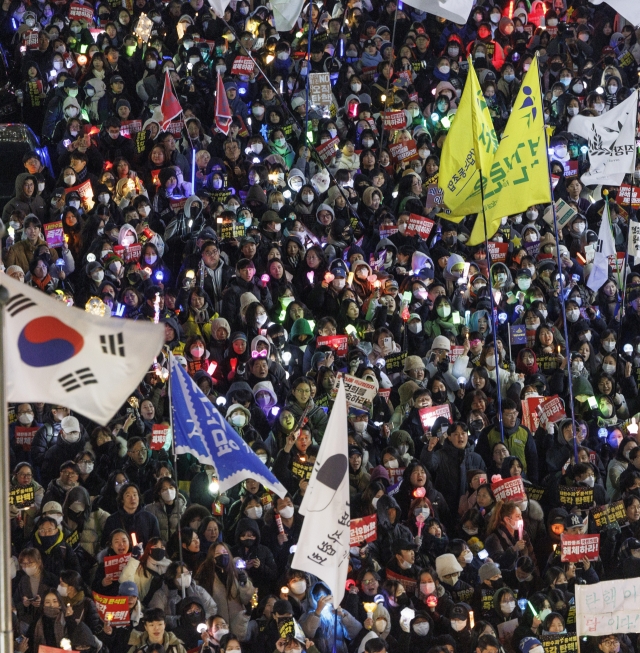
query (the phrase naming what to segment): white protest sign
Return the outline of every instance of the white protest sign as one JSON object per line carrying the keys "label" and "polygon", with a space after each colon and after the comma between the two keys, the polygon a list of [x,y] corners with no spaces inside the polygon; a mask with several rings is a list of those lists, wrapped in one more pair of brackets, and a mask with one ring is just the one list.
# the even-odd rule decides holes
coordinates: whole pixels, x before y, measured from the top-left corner
{"label": "white protest sign", "polygon": [[640,632],[640,577],[626,579],[621,579],[613,581],[605,581],[589,585],[576,585],[575,590],[576,612],[576,624],[578,636],[597,636],[622,633],[635,633]]}

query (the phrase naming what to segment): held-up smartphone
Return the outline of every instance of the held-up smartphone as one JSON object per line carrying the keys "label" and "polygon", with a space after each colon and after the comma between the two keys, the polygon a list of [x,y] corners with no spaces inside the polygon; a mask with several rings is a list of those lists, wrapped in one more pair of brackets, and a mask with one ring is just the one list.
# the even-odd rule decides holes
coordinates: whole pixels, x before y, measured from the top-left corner
{"label": "held-up smartphone", "polygon": [[480,560],[485,560],[489,555],[485,548],[484,550],[479,551],[477,555]]}

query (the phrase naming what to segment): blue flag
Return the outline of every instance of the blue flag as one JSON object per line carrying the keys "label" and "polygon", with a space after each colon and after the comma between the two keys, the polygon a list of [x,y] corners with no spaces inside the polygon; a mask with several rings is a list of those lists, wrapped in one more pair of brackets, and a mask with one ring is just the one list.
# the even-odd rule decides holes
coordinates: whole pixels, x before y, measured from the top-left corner
{"label": "blue flag", "polygon": [[282,497],[287,493],[286,489],[213,405],[174,357],[171,355],[171,384],[175,449],[177,454],[190,453],[202,463],[214,466],[217,471],[221,493],[227,490],[246,479],[252,478]]}

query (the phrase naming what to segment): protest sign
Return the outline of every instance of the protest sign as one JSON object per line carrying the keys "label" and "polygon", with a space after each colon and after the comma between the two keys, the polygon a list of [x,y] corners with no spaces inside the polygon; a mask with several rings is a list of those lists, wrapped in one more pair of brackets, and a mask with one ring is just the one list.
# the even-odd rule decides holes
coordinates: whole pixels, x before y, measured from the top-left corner
{"label": "protest sign", "polygon": [[17,509],[20,510],[25,509],[35,504],[35,491],[33,486],[30,485],[25,487],[17,487],[11,490],[9,494],[9,503]]}
{"label": "protest sign", "polygon": [[508,653],[514,653],[514,649],[511,643],[514,632],[518,625],[518,619],[516,618],[498,624],[498,636],[499,640],[507,652]]}
{"label": "protest sign", "polygon": [[454,345],[453,347],[452,345],[448,354],[448,358],[451,363],[453,363],[463,354],[464,350],[464,346]]}
{"label": "protest sign", "polygon": [[93,8],[89,3],[84,3],[72,2],[69,8],[68,15],[70,21],[75,20],[84,20],[88,23],[92,23],[93,19]]}
{"label": "protest sign", "polygon": [[381,113],[383,128],[390,131],[393,130],[404,129],[407,123],[406,113],[402,110],[395,111],[385,111]]}
{"label": "protest sign", "polygon": [[[556,218],[559,230],[561,229],[574,219],[577,215],[577,211],[570,205],[562,199],[559,199],[554,202]],[[549,205],[543,215],[543,220],[548,224],[552,226],[554,225],[553,213],[553,209],[551,205]]]}
{"label": "protest sign", "polygon": [[180,135],[184,126],[184,120],[177,120],[175,121],[171,121],[168,126],[166,130],[171,133],[175,136]]}
{"label": "protest sign", "polygon": [[330,75],[329,73],[309,73],[309,101],[311,105],[322,106],[330,106],[333,101],[333,96],[331,88]]}
{"label": "protest sign", "polygon": [[121,122],[120,132],[122,136],[131,136],[138,133],[142,130],[142,120],[127,120]]}
{"label": "protest sign", "polygon": [[[26,30],[23,34],[23,43],[26,48],[30,50],[34,50],[38,48],[39,42],[39,30]],[[39,80],[40,81],[40,85],[43,83]],[[42,91],[40,89],[40,94]]]}
{"label": "protest sign", "polygon": [[578,644],[576,634],[555,634],[553,635],[543,635],[541,639],[545,653],[578,653]]}
{"label": "protest sign", "polygon": [[532,485],[528,485],[525,489],[526,490],[527,498],[534,501],[540,501],[544,495],[546,488]]}
{"label": "protest sign", "polygon": [[431,184],[427,187],[426,208],[429,209],[440,208],[444,208],[444,191],[435,184]]}
{"label": "protest sign", "polygon": [[405,350],[405,352],[395,353],[390,354],[384,357],[385,361],[385,365],[386,373],[390,374],[402,372],[404,368],[404,364],[408,354]]}
{"label": "protest sign", "polygon": [[367,409],[372,402],[376,395],[376,386],[372,383],[350,375],[340,373],[336,377],[336,383],[332,394],[334,400],[337,393],[340,379],[343,379],[346,395],[347,405]]}
{"label": "protest sign", "polygon": [[161,424],[154,424],[152,428],[151,441],[149,447],[152,450],[161,450],[165,446],[170,429],[169,425]]}
{"label": "protest sign", "polygon": [[507,501],[520,502],[526,500],[526,495],[522,478],[520,477],[512,477],[491,483],[491,488],[497,501]]}
{"label": "protest sign", "polygon": [[291,469],[292,474],[299,479],[308,481],[310,479],[313,469],[313,465],[306,460],[306,456],[300,456],[292,462]]}
{"label": "protest sign", "polygon": [[36,432],[38,431],[38,426],[34,426],[30,427],[15,427],[15,444],[21,446],[25,451],[31,449],[32,442]]}
{"label": "protest sign", "polygon": [[388,401],[390,396],[391,390],[391,388],[387,388],[385,389],[381,388],[380,390],[379,388],[378,394],[384,401]]}
{"label": "protest sign", "polygon": [[387,238],[391,235],[398,233],[398,227],[395,225],[384,225],[379,228],[380,239]]}
{"label": "protest sign", "polygon": [[578,160],[569,160],[564,162],[563,161],[564,169],[564,175],[565,179],[573,177],[577,177],[578,173]]}
{"label": "protest sign", "polygon": [[58,221],[50,223],[44,225],[45,237],[48,246],[52,248],[61,247],[64,243],[64,236],[63,225],[61,221]]}
{"label": "protest sign", "polygon": [[640,257],[640,222],[635,221],[631,220],[629,223],[628,252],[630,256]]}
{"label": "protest sign", "polygon": [[240,238],[245,235],[245,225],[232,220],[228,220],[218,224],[218,229],[221,240],[236,239]]}
{"label": "protest sign", "polygon": [[607,505],[602,506],[591,509],[591,515],[597,529],[602,530],[611,525],[617,524],[620,527],[628,524],[628,520],[622,499]]}
{"label": "protest sign", "polygon": [[509,246],[509,243],[503,242],[503,243],[488,241],[488,253],[491,263],[502,262],[506,261],[507,254]]}
{"label": "protest sign", "polygon": [[540,421],[544,423],[553,423],[566,418],[566,414],[563,403],[558,394],[550,397],[545,398],[541,405],[539,405],[537,409],[540,416]]}
{"label": "protest sign", "polygon": [[579,562],[583,560],[585,556],[591,561],[597,560],[599,556],[600,534],[591,535],[587,534],[575,534],[563,533],[561,536],[561,542],[562,560],[570,562]]}
{"label": "protest sign", "polygon": [[95,590],[92,594],[100,618],[103,623],[110,623],[111,627],[125,626],[129,624],[130,618],[128,603],[129,597],[125,596],[107,596],[98,594]]}
{"label": "protest sign", "polygon": [[65,196],[74,191],[78,193],[81,201],[83,205],[86,204],[89,208],[89,209],[93,208],[93,191],[90,180],[86,180],[80,184],[64,189]]}
{"label": "protest sign", "polygon": [[613,634],[623,634],[640,632],[640,576],[627,579],[620,579],[585,585],[576,584],[575,589],[576,615],[576,630],[578,636],[599,636]]}
{"label": "protest sign", "polygon": [[119,245],[114,246],[113,249],[114,253],[118,255],[126,263],[139,261],[141,254],[141,250],[142,246],[137,243],[133,243],[135,244],[125,246]]}
{"label": "protest sign", "polygon": [[539,424],[539,416],[537,410],[538,406],[542,403],[544,397],[529,397],[521,401],[522,413],[522,423],[531,433],[535,433]]}
{"label": "protest sign", "polygon": [[292,617],[279,620],[278,623],[278,633],[281,639],[286,640],[290,640],[295,639],[303,644],[307,641],[301,627],[295,619]]}
{"label": "protest sign", "polygon": [[410,161],[418,158],[417,145],[415,140],[407,140],[389,146],[389,150],[391,157],[393,163],[400,163],[404,161]]}
{"label": "protest sign", "polygon": [[416,214],[410,213],[409,220],[406,227],[405,234],[408,236],[418,235],[425,239],[429,237],[435,223],[433,220]]}
{"label": "protest sign", "polygon": [[118,581],[121,573],[131,556],[131,553],[121,555],[105,556],[104,560],[105,578],[114,581]]}
{"label": "protest sign", "polygon": [[617,197],[616,198],[616,204],[628,206],[631,199],[631,204],[632,208],[640,208],[640,187],[636,186],[631,186],[628,184],[622,184],[619,188]]}
{"label": "protest sign", "polygon": [[323,345],[328,346],[335,351],[338,356],[345,356],[348,352],[348,343],[347,345],[348,337],[345,335],[333,335],[329,336],[318,336],[316,340],[316,348]]}
{"label": "protest sign", "polygon": [[337,136],[319,145],[315,148],[323,163],[328,163],[334,155],[335,155],[339,148],[339,138]]}
{"label": "protest sign", "polygon": [[237,56],[233,62],[231,71],[231,75],[251,75],[254,69],[254,62],[250,57],[246,56]]}
{"label": "protest sign", "polygon": [[38,653],[79,653],[79,651],[73,650],[69,651],[68,649],[63,649],[44,645],[40,644],[38,649]]}
{"label": "protest sign", "polygon": [[395,572],[388,568],[386,568],[385,571],[386,579],[388,580],[397,581],[403,586],[406,591],[408,595],[412,595],[416,592],[417,582],[414,578],[407,577]]}
{"label": "protest sign", "polygon": [[396,468],[386,468],[389,476],[391,486],[398,484],[402,479],[404,472],[406,468],[404,467],[400,467]]}
{"label": "protest sign", "polygon": [[431,428],[438,417],[446,417],[451,422],[451,416],[449,404],[446,404],[441,406],[434,406],[422,408],[418,411],[423,428],[426,433]]}
{"label": "protest sign", "polygon": [[356,546],[364,542],[371,542],[377,540],[377,517],[375,514],[361,518],[352,519],[350,523],[350,546]]}
{"label": "protest sign", "polygon": [[566,507],[591,508],[594,501],[594,493],[593,488],[586,487],[566,486],[559,486],[559,499],[561,504]]}
{"label": "protest sign", "polygon": [[523,325],[515,325],[511,326],[509,330],[510,334],[510,341],[512,345],[527,345],[526,325],[522,324]]}

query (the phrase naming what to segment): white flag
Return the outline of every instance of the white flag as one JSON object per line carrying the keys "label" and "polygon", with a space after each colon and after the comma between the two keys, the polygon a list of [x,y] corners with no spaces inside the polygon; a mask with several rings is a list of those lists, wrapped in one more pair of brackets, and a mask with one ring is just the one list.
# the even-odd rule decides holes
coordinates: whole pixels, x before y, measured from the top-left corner
{"label": "white flag", "polygon": [[218,16],[223,17],[225,11],[227,7],[230,4],[230,0],[208,0],[209,4],[214,11]]}
{"label": "white flag", "polygon": [[271,0],[270,4],[274,15],[274,21],[276,29],[280,32],[288,32],[293,28],[297,21],[303,8],[304,0]]}
{"label": "white flag", "polygon": [[409,0],[406,4],[419,10],[425,12],[450,20],[458,24],[465,24],[474,5],[474,0]]}
{"label": "white flag", "polygon": [[[613,8],[618,13],[636,27],[640,25],[640,6],[637,0],[606,0],[607,4]],[[602,4],[605,0],[589,0],[592,4],[597,5]]]}
{"label": "white flag", "polygon": [[608,203],[605,201],[596,249],[593,267],[587,281],[587,285],[592,291],[597,292],[602,285],[607,281],[609,274],[608,275],[609,256],[616,256],[616,252],[610,224]]}
{"label": "white flag", "polygon": [[312,474],[299,511],[305,518],[292,563],[292,568],[308,572],[320,578],[329,588],[333,596],[333,605],[337,610],[344,595],[349,563],[350,531],[350,516],[346,393],[341,380],[338,392],[316,460]]}
{"label": "white flag", "polygon": [[637,116],[638,90],[634,90],[627,100],[598,117],[575,116],[569,123],[567,130],[588,140],[590,167],[588,172],[581,176],[581,181],[586,185],[621,185],[625,174],[633,173],[635,169],[635,132]]}
{"label": "white flag", "polygon": [[38,290],[2,274],[0,282],[9,292],[9,299],[4,309],[4,350],[3,363],[5,371],[7,402],[43,402],[65,406],[102,425],[106,425],[139,384],[163,346],[164,340],[164,327],[153,323],[95,316],[78,308],[69,307]]}

